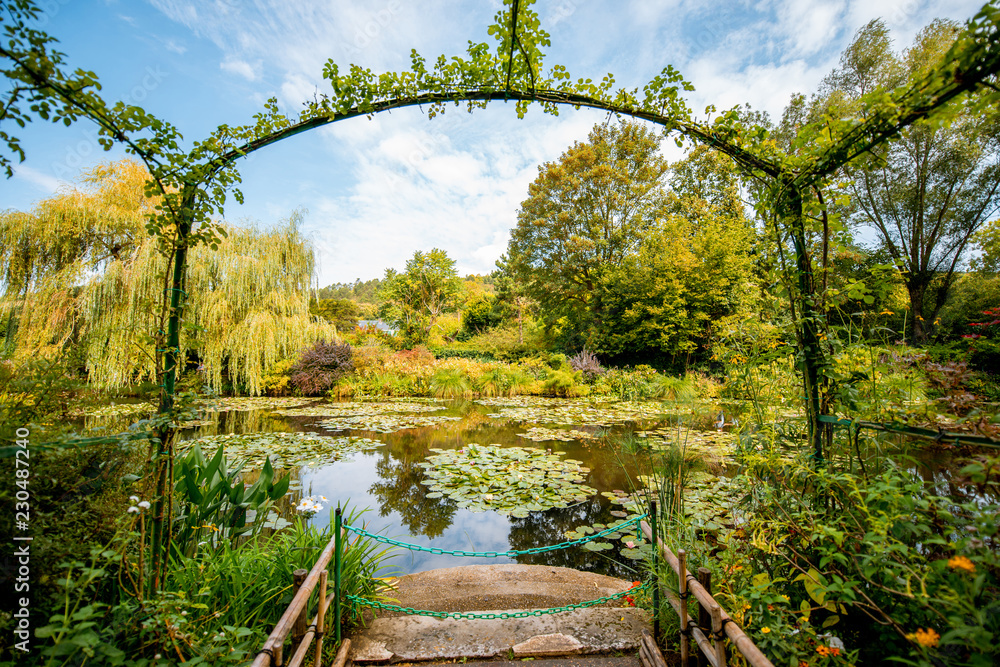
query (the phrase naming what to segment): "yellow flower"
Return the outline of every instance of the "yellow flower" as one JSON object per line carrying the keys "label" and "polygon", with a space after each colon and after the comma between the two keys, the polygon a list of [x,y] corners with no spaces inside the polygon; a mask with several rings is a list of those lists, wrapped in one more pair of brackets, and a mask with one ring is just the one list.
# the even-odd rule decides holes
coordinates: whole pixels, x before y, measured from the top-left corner
{"label": "yellow flower", "polygon": [[886,309],[879,313],[881,315],[894,315],[894,312],[890,310]]}
{"label": "yellow flower", "polygon": [[948,566],[953,569],[958,569],[965,570],[971,573],[975,572],[975,565],[971,560],[964,556],[956,556],[948,560]]}
{"label": "yellow flower", "polygon": [[772,632],[770,628],[765,626],[761,628],[761,632],[765,634]]}
{"label": "yellow flower", "polygon": [[919,629],[914,633],[906,635],[907,639],[914,641],[923,646],[932,648],[938,646],[940,638],[940,635],[932,628],[928,628],[927,630]]}

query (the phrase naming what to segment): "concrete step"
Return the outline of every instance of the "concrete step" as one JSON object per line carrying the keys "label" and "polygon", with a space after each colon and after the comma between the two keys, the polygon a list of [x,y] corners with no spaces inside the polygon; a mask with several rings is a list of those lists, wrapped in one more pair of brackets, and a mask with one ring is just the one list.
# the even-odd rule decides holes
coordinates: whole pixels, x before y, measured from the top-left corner
{"label": "concrete step", "polygon": [[[577,603],[612,595],[630,588],[632,583],[617,578],[560,567],[529,565],[502,564],[498,565],[477,565],[439,569],[403,576],[395,584],[394,596],[402,607],[435,611],[471,611],[493,609],[538,609]],[[621,606],[621,601],[607,603],[612,606]]]}
{"label": "concrete step", "polygon": [[[622,608],[620,599],[601,606],[516,619],[443,619],[384,612],[352,637],[352,659],[356,662],[383,662],[540,657],[580,655],[638,650],[642,629],[650,626],[649,613],[633,607]],[[506,564],[449,568],[408,575],[394,582],[395,590],[390,594],[400,606],[431,611],[499,613],[565,606],[608,596],[629,589],[633,582],[559,567]]]}
{"label": "concrete step", "polygon": [[[378,618],[367,628],[352,638],[352,661],[357,662],[386,662],[444,660],[466,658],[470,659],[544,657],[562,655],[604,653],[615,651],[637,651],[642,629],[650,626],[649,612],[635,608],[618,608],[596,607],[540,616],[511,619],[481,619],[471,620],[439,619],[421,616],[399,616],[391,618]],[[517,610],[498,610],[494,613]]]}
{"label": "concrete step", "polygon": [[[642,667],[642,662],[637,655],[627,654],[625,655],[586,655],[544,659],[533,659],[530,663],[530,667]],[[525,663],[520,661],[492,660],[490,661],[469,661],[462,663],[462,667],[526,667]],[[425,667],[430,667],[433,663],[425,663]]]}

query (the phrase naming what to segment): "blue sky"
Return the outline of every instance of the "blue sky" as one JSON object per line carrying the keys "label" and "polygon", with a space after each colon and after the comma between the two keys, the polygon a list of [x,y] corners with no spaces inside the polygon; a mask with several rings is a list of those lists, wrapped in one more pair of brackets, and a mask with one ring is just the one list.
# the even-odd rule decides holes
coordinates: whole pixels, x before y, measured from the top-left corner
{"label": "blue sky", "polygon": [[[317,250],[319,285],[380,277],[386,267],[401,269],[414,250],[446,249],[461,273],[489,273],[505,248],[519,206],[541,163],[553,160],[606,116],[595,111],[564,109],[557,119],[533,107],[524,120],[517,120],[512,104],[499,103],[470,115],[457,107],[430,121],[416,108],[342,122],[268,147],[240,163],[245,204],[229,203],[224,217],[235,224],[252,219],[267,227],[302,209],[305,231]],[[344,67],[353,62],[378,72],[408,68],[411,48],[428,58],[463,54],[469,41],[494,43],[485,31],[501,4],[492,0],[42,0],[44,29],[57,38],[71,65],[98,73],[106,99],[132,102],[178,127],[188,142],[206,137],[220,124],[245,124],[272,95],[292,115],[316,92],[327,91],[321,72],[328,58]],[[600,78],[611,72],[620,87],[640,87],[671,63],[697,88],[687,99],[696,112],[711,104],[722,110],[745,102],[778,118],[793,92],[813,92],[859,28],[877,16],[886,20],[898,49],[907,46],[919,29],[937,17],[963,21],[979,10],[980,0],[921,1],[909,0],[541,0],[534,6],[552,37],[545,64],[564,64],[574,77]],[[18,133],[28,156],[12,179],[0,182],[0,208],[24,209],[73,181],[82,169],[124,154],[99,150],[93,128],[82,122],[69,128],[36,122]]]}

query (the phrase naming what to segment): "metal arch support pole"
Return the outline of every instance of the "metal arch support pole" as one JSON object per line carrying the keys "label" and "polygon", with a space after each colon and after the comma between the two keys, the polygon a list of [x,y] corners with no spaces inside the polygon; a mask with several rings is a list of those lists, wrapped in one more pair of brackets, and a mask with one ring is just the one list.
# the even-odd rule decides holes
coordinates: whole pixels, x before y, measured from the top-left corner
{"label": "metal arch support pole", "polygon": [[653,592],[652,590],[653,610],[653,635],[654,641],[658,644],[660,637],[660,610],[657,549],[658,541],[658,526],[657,503],[655,500],[651,500],[649,506],[649,512],[652,535],[652,557],[651,561]]}
{"label": "metal arch support pole", "polygon": [[342,538],[342,511],[339,504],[335,511],[335,523],[334,527],[335,533],[334,566],[334,594],[333,607],[335,630],[335,642],[339,646],[341,642],[341,574],[342,546],[341,542]]}

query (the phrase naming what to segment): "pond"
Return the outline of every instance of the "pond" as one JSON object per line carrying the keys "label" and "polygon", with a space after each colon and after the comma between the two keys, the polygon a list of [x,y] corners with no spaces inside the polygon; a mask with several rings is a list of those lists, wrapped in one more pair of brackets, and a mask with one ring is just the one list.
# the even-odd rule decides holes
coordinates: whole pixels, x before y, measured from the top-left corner
{"label": "pond", "polygon": [[[702,452],[718,469],[734,435],[713,427],[718,408],[706,405],[697,413],[662,402],[627,402],[527,397],[462,400],[398,399],[335,401],[304,399],[220,399],[215,409],[183,431],[179,448],[197,438],[206,454],[225,444],[232,464],[242,458],[248,469],[261,465],[264,455],[293,478],[292,490],[278,508],[289,519],[301,498],[325,496],[324,508],[309,520],[325,527],[331,520],[331,510],[338,504],[370,509],[362,516],[366,530],[426,548],[480,552],[522,551],[562,543],[614,525],[645,509],[622,504],[626,494],[640,486],[639,475],[648,473],[649,451],[608,445],[622,437],[643,437],[650,445],[681,434],[689,449]],[[628,527],[585,549],[580,546],[511,558],[463,558],[424,551],[400,551],[392,565],[403,573],[470,564],[510,563],[555,565],[634,579],[644,540]],[[105,419],[127,419],[132,406],[107,407]],[[681,420],[699,430],[678,430]],[[473,470],[473,479],[451,479]],[[259,434],[248,443],[245,434]]]}

